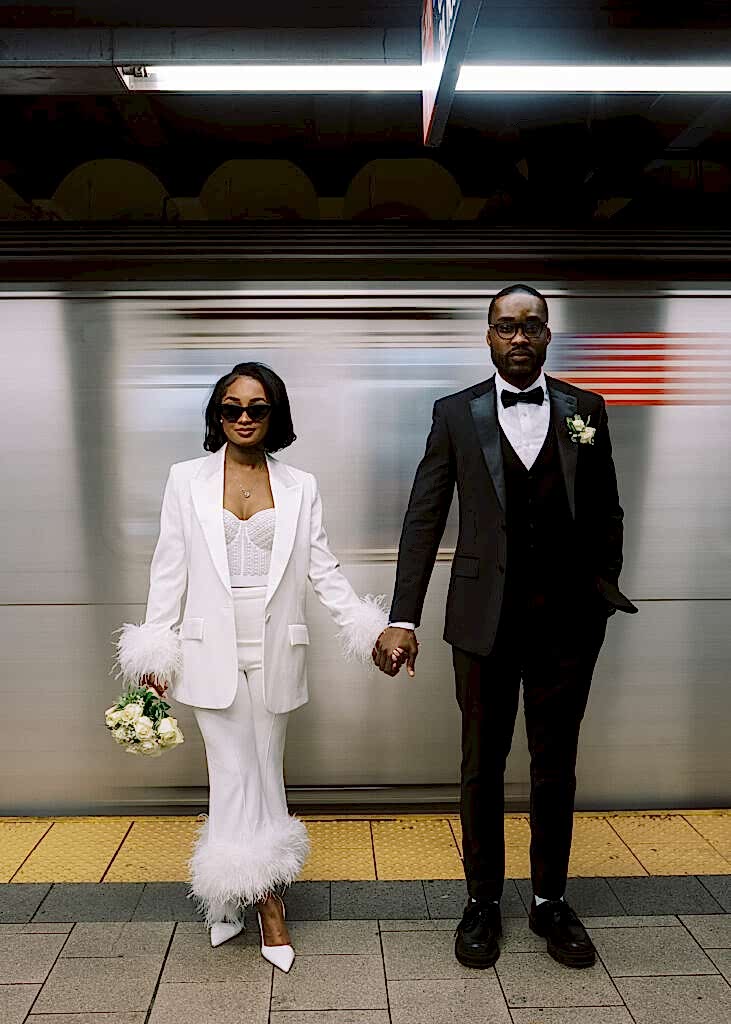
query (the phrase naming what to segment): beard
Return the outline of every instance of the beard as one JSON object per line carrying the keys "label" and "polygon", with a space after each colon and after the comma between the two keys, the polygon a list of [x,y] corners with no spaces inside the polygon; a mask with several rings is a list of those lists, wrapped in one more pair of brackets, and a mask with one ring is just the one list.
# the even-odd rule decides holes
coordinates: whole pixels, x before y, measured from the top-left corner
{"label": "beard", "polygon": [[[491,346],[492,360],[499,374],[505,379],[511,379],[520,381],[525,380],[531,381],[536,378],[545,362],[546,356],[545,348],[537,351],[531,348],[512,349],[505,353],[497,354]],[[512,357],[518,352],[523,357],[516,359]]]}

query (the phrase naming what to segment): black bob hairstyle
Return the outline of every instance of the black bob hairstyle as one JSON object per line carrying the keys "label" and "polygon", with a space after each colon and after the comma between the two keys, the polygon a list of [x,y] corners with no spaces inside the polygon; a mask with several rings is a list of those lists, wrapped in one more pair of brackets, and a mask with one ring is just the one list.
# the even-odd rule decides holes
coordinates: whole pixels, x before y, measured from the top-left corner
{"label": "black bob hairstyle", "polygon": [[544,296],[537,290],[523,283],[517,283],[504,288],[498,292],[492,299],[489,305],[488,312],[488,323],[492,324],[492,318],[495,305],[498,300],[511,294],[518,293],[524,293],[540,299],[543,305],[545,318],[548,322],[548,305]]}
{"label": "black bob hairstyle", "polygon": [[246,362],[235,365],[231,371],[219,379],[215,385],[205,411],[205,431],[204,449],[211,452],[217,452],[227,441],[221,422],[220,406],[222,398],[230,384],[239,377],[245,377],[257,380],[262,384],[268,401],[272,406],[267,433],[264,438],[262,446],[266,452],[276,452],[292,444],[296,438],[292,422],[289,399],[284,382],[272,369],[258,362]]}

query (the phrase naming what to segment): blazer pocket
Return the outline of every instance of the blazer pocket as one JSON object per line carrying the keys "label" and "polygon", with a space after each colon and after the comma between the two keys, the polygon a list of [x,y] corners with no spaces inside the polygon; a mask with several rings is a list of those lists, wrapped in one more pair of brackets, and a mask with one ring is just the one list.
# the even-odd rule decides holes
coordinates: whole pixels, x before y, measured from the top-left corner
{"label": "blazer pocket", "polygon": [[455,555],[453,562],[453,569],[454,575],[462,577],[475,578],[479,577],[479,558],[471,556],[459,555]]}
{"label": "blazer pocket", "polygon": [[186,640],[203,640],[203,635],[204,619],[195,617],[184,618],[181,624],[180,631],[180,638]]}
{"label": "blazer pocket", "polygon": [[289,641],[291,646],[300,645],[302,644],[307,645],[310,643],[308,627],[304,624],[292,624],[288,626],[289,632]]}

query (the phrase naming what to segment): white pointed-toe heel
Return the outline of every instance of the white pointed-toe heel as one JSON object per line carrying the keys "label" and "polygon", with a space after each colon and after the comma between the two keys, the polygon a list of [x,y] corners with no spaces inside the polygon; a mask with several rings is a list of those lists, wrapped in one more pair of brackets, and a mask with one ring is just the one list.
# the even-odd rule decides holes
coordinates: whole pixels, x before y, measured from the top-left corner
{"label": "white pointed-toe heel", "polygon": [[[268,946],[264,944],[263,928],[261,914],[257,911],[257,916],[261,939],[261,956],[284,973],[288,973],[295,959],[295,952],[291,944]],[[286,912],[282,899],[276,896],[282,906],[283,915],[286,919]]]}
{"label": "white pointed-toe heel", "polygon": [[219,921],[212,923],[210,931],[210,941],[212,947],[216,947],[235,937],[243,930],[244,926],[243,921]]}

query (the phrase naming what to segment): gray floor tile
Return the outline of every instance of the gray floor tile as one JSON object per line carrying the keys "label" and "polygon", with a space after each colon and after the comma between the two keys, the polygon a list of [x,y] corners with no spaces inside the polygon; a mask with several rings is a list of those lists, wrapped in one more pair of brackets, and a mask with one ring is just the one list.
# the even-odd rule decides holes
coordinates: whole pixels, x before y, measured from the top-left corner
{"label": "gray floor tile", "polygon": [[731,875],[703,875],[698,877],[704,886],[718,902],[726,913],[731,913]]}
{"label": "gray floor tile", "polygon": [[387,999],[381,957],[360,955],[346,956],[319,955],[315,956],[298,956],[288,976],[275,970],[270,1010],[387,1009]]}
{"label": "gray floor tile", "polygon": [[187,883],[159,883],[146,883],[140,900],[134,912],[132,920],[171,921],[194,921],[201,920],[201,916],[197,913],[193,899],[187,898],[188,888]]}
{"label": "gray floor tile", "polygon": [[617,978],[617,986],[636,1024],[727,1024],[731,1017],[731,988],[721,977],[659,977],[655,978]]}
{"label": "gray floor tile", "polygon": [[600,963],[588,969],[571,970],[556,963],[544,953],[508,953],[501,955],[496,965],[498,976],[510,1007],[543,1007],[621,1005],[622,1001],[606,971]]}
{"label": "gray floor tile", "polygon": [[512,1009],[511,1013],[514,1024],[633,1024],[632,1018],[625,1007],[611,1007],[550,1008],[530,1009]]}
{"label": "gray floor tile", "polygon": [[716,967],[728,982],[731,983],[731,949],[708,949],[707,954]]}
{"label": "gray floor tile", "polygon": [[272,968],[260,955],[258,934],[249,929],[217,948],[211,948],[208,930],[200,923],[178,923],[166,961],[162,979],[163,983],[185,983],[193,978],[198,982],[219,982],[232,981],[262,983],[271,977]]}
{"label": "gray floor tile", "polygon": [[[430,917],[438,918],[460,919],[467,901],[467,889],[465,880],[428,880],[423,883]],[[520,917],[525,915],[525,909],[513,879],[506,879],[501,902],[501,912],[503,917]]]}
{"label": "gray floor tile", "polygon": [[47,980],[34,1007],[37,1013],[65,1013],[143,1011],[149,1007],[160,970],[160,965],[145,958],[69,958],[58,960]]}
{"label": "gray floor tile", "polygon": [[21,923],[30,921],[41,902],[51,888],[50,884],[20,883],[1,883],[0,888],[0,923]]}
{"label": "gray floor tile", "polygon": [[705,948],[731,948],[731,914],[723,915],[682,915],[680,919],[701,946]]}
{"label": "gray floor tile", "polygon": [[[567,883],[566,898],[579,916],[620,916],[626,912],[604,878],[570,878]],[[520,879],[515,882],[527,909],[529,909],[533,893],[531,879]]]}
{"label": "gray floor tile", "polygon": [[422,881],[393,881],[359,882],[335,881],[331,883],[331,907],[333,919],[406,919],[410,918],[425,919],[429,917]]}
{"label": "gray floor tile", "polygon": [[132,957],[137,956],[158,957],[161,966],[174,926],[173,922],[145,922],[97,923],[85,922],[76,925],[63,948],[61,957]]}
{"label": "gray floor tile", "polygon": [[33,922],[104,921],[126,921],[131,919],[142,893],[144,883],[60,883],[53,886],[33,918]]}
{"label": "gray floor tile", "polygon": [[106,1013],[56,1014],[33,1014],[28,1017],[26,1024],[145,1024],[146,1012],[138,1012]]}
{"label": "gray floor tile", "polygon": [[30,934],[68,934],[74,926],[72,922],[60,923],[36,924],[30,923],[22,924],[18,923],[8,924],[0,924],[0,936],[5,935]]}
{"label": "gray floor tile", "polygon": [[628,928],[651,927],[677,927],[680,922],[678,917],[674,915],[657,915],[635,916],[627,915],[618,917],[611,916],[607,917],[583,917],[583,923],[587,929],[594,928]]}
{"label": "gray floor tile", "polygon": [[298,955],[333,954],[363,954],[380,955],[381,951],[378,921],[345,921],[303,921],[291,923],[290,932],[294,947]]}
{"label": "gray floor tile", "polygon": [[0,1020],[5,1024],[23,1024],[36,996],[40,990],[40,985],[36,984],[21,985],[14,984],[10,985],[0,985]]}
{"label": "gray floor tile", "polygon": [[18,934],[0,936],[0,984],[31,984],[44,982],[50,971],[66,939],[66,935],[50,934]]}
{"label": "gray floor tile", "polygon": [[605,966],[612,977],[634,976],[713,974],[716,968],[684,928],[646,928],[630,929],[596,929],[592,931],[592,939]]}
{"label": "gray floor tile", "polygon": [[718,903],[694,876],[651,876],[649,877],[625,877],[609,878],[608,882],[620,901],[626,913],[631,915],[720,913],[722,909]]}
{"label": "gray floor tile", "polygon": [[213,983],[160,984],[148,1024],[268,1024],[270,983],[252,983],[229,981]]}
{"label": "gray floor tile", "polygon": [[546,951],[546,939],[536,935],[530,930],[527,919],[505,918],[503,922],[503,936],[500,942],[501,952],[533,952]]}
{"label": "gray floor tile", "polygon": [[388,980],[442,980],[474,977],[474,971],[459,964],[454,955],[454,936],[450,931],[434,931],[417,932],[383,932],[382,939],[386,976]]}
{"label": "gray floor tile", "polygon": [[511,1017],[495,974],[491,971],[476,976],[474,971],[469,979],[446,981],[392,981],[388,983],[389,1000],[392,1024],[511,1024]]}
{"label": "gray floor tile", "polygon": [[390,1018],[387,1010],[326,1010],[322,1011],[291,1011],[273,1012],[270,1016],[270,1024],[390,1024]]}
{"label": "gray floor tile", "polygon": [[387,919],[379,921],[379,925],[381,932],[396,932],[401,931],[405,932],[416,931],[449,931],[454,932],[459,923],[459,919],[400,920],[396,919],[392,920]]}
{"label": "gray floor tile", "polygon": [[296,882],[286,892],[284,896],[288,920],[326,920],[330,918],[330,881],[318,882]]}

